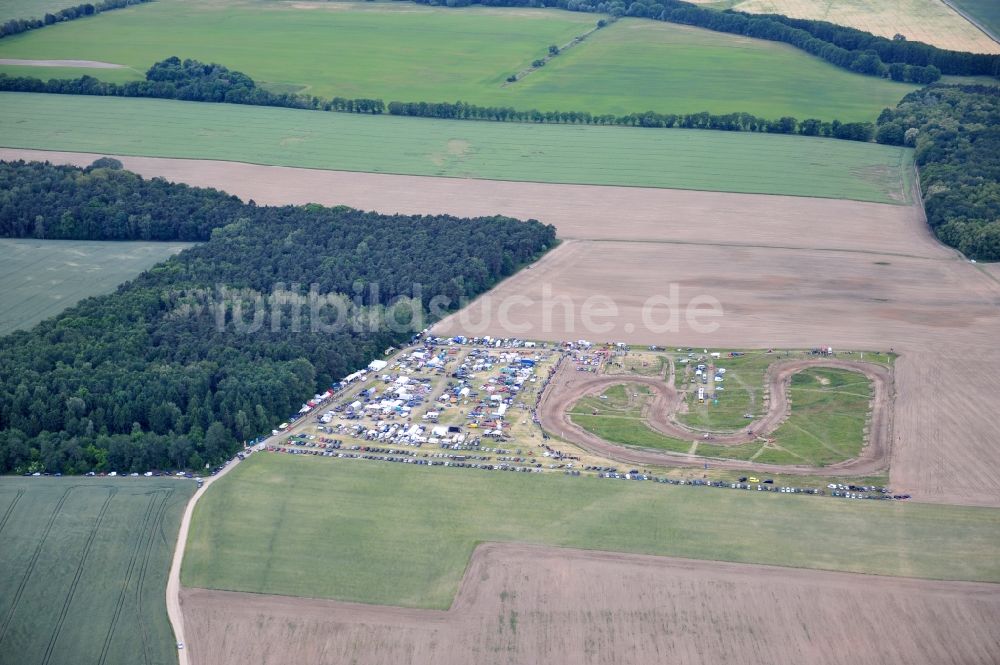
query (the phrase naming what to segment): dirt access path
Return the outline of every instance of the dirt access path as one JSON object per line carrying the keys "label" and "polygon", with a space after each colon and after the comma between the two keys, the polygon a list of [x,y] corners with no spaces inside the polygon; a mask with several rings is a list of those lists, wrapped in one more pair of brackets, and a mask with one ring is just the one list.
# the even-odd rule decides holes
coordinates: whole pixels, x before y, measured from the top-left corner
{"label": "dirt access path", "polygon": [[199,499],[215,481],[224,476],[239,464],[239,459],[229,462],[218,474],[204,479],[203,486],[196,491],[189,500],[182,518],[166,587],[166,600],[168,617],[172,627],[176,642],[184,647],[178,649],[178,665],[189,665],[189,650],[185,641],[184,618],[181,607],[181,593],[180,574],[193,511]]}
{"label": "dirt access path", "polygon": [[[633,449],[605,440],[574,423],[570,416],[570,409],[582,397],[598,394],[615,385],[640,384],[654,390],[654,397],[649,409],[648,425],[662,435],[681,440],[702,440],[703,434],[681,424],[673,418],[680,408],[681,396],[673,386],[658,378],[624,374],[612,375],[577,372],[572,362],[564,359],[541,399],[538,412],[542,427],[550,433],[601,456],[628,463],[702,466],[708,458],[673,452]],[[874,391],[869,439],[860,456],[822,469],[827,475],[871,475],[885,471],[889,465],[892,437],[893,374],[889,368],[869,363],[832,359],[810,359],[774,363],[767,369],[766,384],[770,399],[766,414],[736,432],[712,435],[704,440],[719,445],[737,445],[747,443],[768,435],[787,419],[791,409],[787,394],[793,375],[811,367],[828,367],[861,373],[873,383]],[[801,465],[773,465],[744,461],[711,459],[711,465],[716,468],[745,469],[802,475],[815,474],[818,468]]]}
{"label": "dirt access path", "polygon": [[182,595],[196,665],[299,665],[303,663],[354,663],[358,665],[391,665],[423,663],[442,665],[541,663],[556,665],[615,665],[657,663],[722,663],[741,653],[747,662],[874,665],[883,663],[962,664],[994,662],[1000,647],[995,618],[1000,614],[1000,585],[922,580],[521,545],[489,543],[476,548],[453,605],[447,612],[186,588]]}

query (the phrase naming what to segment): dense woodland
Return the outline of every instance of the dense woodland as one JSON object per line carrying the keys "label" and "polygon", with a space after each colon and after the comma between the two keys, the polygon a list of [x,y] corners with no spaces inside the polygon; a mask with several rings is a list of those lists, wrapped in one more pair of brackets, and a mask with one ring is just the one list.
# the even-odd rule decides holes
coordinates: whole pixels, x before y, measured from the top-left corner
{"label": "dense woodland", "polygon": [[881,143],[916,146],[915,159],[920,171],[920,181],[929,224],[941,240],[973,259],[1000,261],[1000,88],[989,86],[956,86],[934,85],[909,94],[893,110],[887,109],[879,116],[877,139]]}
{"label": "dense woodland", "polygon": [[43,17],[39,18],[12,19],[0,25],[0,38],[25,32],[62,22],[94,15],[98,13],[152,1],[153,0],[105,0],[95,3],[86,3],[66,8],[53,13],[45,13]]}
{"label": "dense woodland", "polygon": [[[231,198],[214,191],[148,181],[116,170],[113,164],[84,171],[60,167],[14,164],[4,170],[25,170],[16,182],[58,183],[57,194],[42,205],[4,208],[3,229],[34,236],[32,214],[65,219],[58,206],[88,213],[90,221],[60,226],[58,237],[92,238],[93,220],[102,218],[143,238],[140,226],[122,225],[121,217],[151,215],[154,229],[169,225],[175,204],[198,210],[211,239],[167,260],[106,296],[89,298],[31,330],[0,337],[0,472],[48,471],[70,473],[98,469],[124,471],[182,467],[199,468],[231,454],[238,443],[265,433],[297,411],[304,400],[413,335],[412,308],[392,308],[396,301],[428,307],[435,296],[447,296],[453,309],[462,297],[474,297],[555,244],[554,227],[502,217],[463,219],[446,216],[385,216],[344,208],[235,206]],[[312,288],[322,294],[340,294],[317,306],[296,304]],[[117,205],[103,205],[111,186],[118,190]],[[155,191],[158,211],[142,199]],[[24,214],[30,218],[11,221],[7,214]],[[222,227],[213,209],[230,222]],[[281,322],[273,328],[275,312],[281,312]],[[254,324],[256,311],[267,316]]]}
{"label": "dense woodland", "polygon": [[118,161],[104,158],[88,169],[37,162],[0,162],[0,237],[94,240],[165,240],[198,241],[209,240],[212,230],[241,217],[247,207],[238,198],[215,190],[194,188],[181,184],[173,184],[159,178],[147,179],[122,169]]}
{"label": "dense woodland", "polygon": [[787,43],[840,67],[864,74],[923,84],[936,82],[942,74],[1000,76],[1000,56],[951,51],[918,42],[909,42],[903,38],[889,39],[858,30],[822,21],[795,19],[780,15],[757,15],[730,10],[720,11],[677,0],[613,0],[594,3],[583,0],[412,0],[416,3],[456,7],[478,4],[488,6],[553,7],[575,11],[647,18],[705,28],[710,30]]}
{"label": "dense woodland", "polygon": [[651,111],[624,115],[595,115],[588,112],[520,110],[509,107],[487,107],[464,103],[390,102],[387,106],[380,99],[356,99],[336,98],[326,100],[313,96],[271,93],[257,86],[253,79],[241,72],[230,70],[221,65],[171,57],[154,65],[147,73],[145,81],[122,84],[106,83],[89,76],[68,80],[53,79],[46,81],[29,77],[10,77],[0,73],[0,90],[24,92],[158,98],[257,105],[332,111],[379,114],[385,111],[393,115],[456,119],[544,123],[633,126],[655,128],[685,128],[809,135],[870,142],[874,132],[873,123],[855,123],[827,122],[816,119],[799,120],[791,117],[769,120],[747,113],[711,114],[704,112],[688,114],[664,114]]}

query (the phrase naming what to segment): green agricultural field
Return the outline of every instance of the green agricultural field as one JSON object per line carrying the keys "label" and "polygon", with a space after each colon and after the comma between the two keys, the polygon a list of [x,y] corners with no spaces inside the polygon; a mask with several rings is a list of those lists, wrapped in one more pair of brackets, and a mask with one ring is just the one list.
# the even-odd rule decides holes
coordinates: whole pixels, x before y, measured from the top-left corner
{"label": "green agricultural field", "polygon": [[15,239],[0,239],[0,281],[3,285],[0,295],[0,335],[20,329],[26,329],[47,318],[54,316],[84,298],[113,291],[118,285],[192,244],[177,242],[116,242]]}
{"label": "green agricultural field", "polygon": [[619,114],[647,110],[677,113],[694,113],[706,110],[713,113],[746,112],[770,119],[788,115],[802,119],[809,117],[850,121],[874,120],[881,108],[891,107],[917,87],[856,75],[805,54],[792,46],[672,24],[638,19],[626,19],[598,32],[581,47],[572,49],[513,86],[526,103],[512,102],[512,106],[546,107],[557,101],[560,109],[593,109]]}
{"label": "green agricultural field", "polygon": [[[212,2],[173,0],[108,12],[95,18],[74,21],[0,41],[0,58],[95,60],[123,64],[140,71],[170,55],[221,63],[245,72],[275,91],[302,92],[323,97],[371,97],[391,101],[465,101],[481,105],[504,105],[523,109],[587,111],[596,114],[622,114],[652,110],[665,113],[746,112],[772,119],[787,116],[847,121],[873,121],[884,107],[891,106],[916,87],[851,73],[787,45],[642,19],[625,19],[599,31],[518,83],[505,86],[505,79],[545,55],[549,45],[563,46],[591,30],[602,16],[556,10],[485,8],[443,9],[404,3],[301,3],[264,1]],[[107,70],[92,70],[96,78],[122,77]]]}
{"label": "green agricultural field", "polygon": [[1000,4],[993,0],[949,0],[949,4],[953,5],[963,12],[970,16],[985,29],[990,32],[994,39],[1000,39]]}
{"label": "green agricultural field", "polygon": [[192,481],[145,478],[24,478],[0,477],[0,618],[0,663],[12,665],[71,663],[116,663],[169,665],[177,662],[173,633],[168,622],[165,603],[166,582],[182,511],[195,488]]}
{"label": "green agricultural field", "polygon": [[46,12],[53,12],[68,7],[83,4],[78,0],[3,0],[0,4],[0,23],[13,19],[42,18]]}
{"label": "green agricultural field", "polygon": [[478,122],[362,115],[163,100],[8,93],[0,93],[0,146],[129,155],[208,159],[338,170],[521,181],[637,186],[828,197],[892,203],[911,201],[912,149],[810,137],[689,130]]}
{"label": "green agricultural field", "polygon": [[101,80],[116,83],[124,83],[135,80],[143,80],[145,77],[143,73],[128,68],[106,69],[97,69],[81,67],[45,67],[26,65],[8,65],[0,64],[0,73],[15,77],[31,77],[44,80],[57,79],[71,79],[83,76],[95,76],[99,71]]}
{"label": "green agricultural field", "polygon": [[475,544],[486,541],[513,541],[571,547],[917,577],[1000,581],[1000,510],[938,505],[843,501],[820,497],[779,495],[541,474],[517,474],[385,464],[356,460],[293,457],[266,453],[255,455],[212,485],[195,510],[181,581],[188,586],[432,608],[449,607]]}

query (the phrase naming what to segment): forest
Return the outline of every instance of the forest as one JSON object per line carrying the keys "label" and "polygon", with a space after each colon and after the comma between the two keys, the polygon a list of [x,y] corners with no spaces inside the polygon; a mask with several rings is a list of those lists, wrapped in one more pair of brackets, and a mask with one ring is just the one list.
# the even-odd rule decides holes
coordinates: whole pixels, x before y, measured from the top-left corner
{"label": "forest", "polygon": [[[208,240],[181,253],[118,288],[115,293],[85,300],[33,329],[0,338],[0,473],[38,471],[79,473],[91,470],[142,471],[157,468],[200,468],[232,454],[239,443],[269,432],[309,399],[554,246],[555,228],[503,217],[462,219],[449,216],[384,216],[343,207],[239,205],[217,192],[157,182],[158,208],[142,200],[148,183],[138,176],[123,177],[113,162],[67,174],[67,168],[31,164],[4,165],[26,173],[17,180],[60,183],[58,196],[23,213],[4,213],[4,232],[33,234],[32,219],[6,220],[6,214],[51,215],[61,220],[60,201],[71,206],[85,200],[91,220],[75,227],[67,221],[58,237],[89,237],[94,219],[118,220],[126,237],[141,237],[142,227],[120,221],[132,214],[149,215],[152,229],[170,225],[174,201],[202,210]],[[102,203],[113,182],[118,195],[114,207]]]}
{"label": "forest", "polygon": [[215,190],[194,188],[186,185],[169,183],[161,178],[146,179],[123,169],[117,160],[104,158],[85,169],[39,162],[0,162],[0,237],[20,238],[89,240],[204,241],[210,238],[212,230],[244,215],[247,208],[238,198]]}
{"label": "forest", "polygon": [[940,240],[976,260],[1000,261],[1000,88],[989,86],[957,86],[935,85],[909,94],[893,109],[887,109],[879,116],[876,140],[881,143],[914,146],[928,222]]}
{"label": "forest", "polygon": [[781,15],[758,15],[729,10],[721,11],[678,0],[608,0],[594,3],[582,0],[412,0],[419,4],[459,7],[477,4],[487,6],[552,7],[575,11],[647,18],[705,28],[710,30],[787,43],[840,67],[864,74],[923,84],[935,83],[942,74],[1000,76],[1000,56],[951,51],[918,42],[880,37],[866,32],[822,21],[789,18]]}
{"label": "forest", "polygon": [[329,111],[410,116],[455,119],[544,123],[633,126],[651,128],[681,128],[810,135],[858,141],[871,141],[874,131],[873,123],[845,123],[785,117],[773,120],[760,118],[748,113],[712,114],[705,112],[686,114],[664,114],[651,111],[621,115],[598,115],[583,111],[557,111],[519,110],[509,107],[487,107],[461,102],[391,102],[387,105],[378,99],[350,99],[338,97],[328,100],[313,96],[283,93],[275,94],[258,87],[251,77],[218,64],[208,64],[189,59],[181,60],[176,55],[153,65],[146,74],[146,80],[121,84],[103,82],[89,76],[72,79],[52,79],[45,81],[31,77],[11,77],[0,73],[0,91],[158,98],[270,106]]}

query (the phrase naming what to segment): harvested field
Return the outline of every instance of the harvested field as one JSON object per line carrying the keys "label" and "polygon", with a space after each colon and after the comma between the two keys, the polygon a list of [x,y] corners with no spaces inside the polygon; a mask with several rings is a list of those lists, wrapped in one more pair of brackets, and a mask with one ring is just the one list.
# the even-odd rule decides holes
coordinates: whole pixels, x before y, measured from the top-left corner
{"label": "harvested field", "polygon": [[[738,0],[730,5],[735,10],[760,14],[781,14],[795,18],[821,20],[855,28],[890,38],[899,32],[911,41],[919,41],[946,49],[979,53],[1000,53],[1000,44],[941,0],[808,0]],[[697,3],[713,3],[719,0],[692,0]]]}
{"label": "harvested field", "polygon": [[[602,439],[575,423],[570,415],[571,407],[582,397],[598,394],[613,385],[640,384],[656,392],[646,421],[651,428],[667,437],[690,441],[700,436],[674,418],[681,401],[677,391],[661,379],[637,376],[579,373],[570,361],[563,363],[540,402],[538,413],[541,424],[547,431],[601,456],[644,465],[702,465],[705,460],[674,452],[630,449]],[[861,456],[826,468],[822,471],[829,475],[863,476],[884,472],[888,466],[891,441],[892,378],[890,369],[879,365],[832,359],[779,361],[768,368],[767,379],[768,391],[771,397],[767,413],[736,432],[712,435],[712,445],[733,446],[754,441],[775,431],[790,415],[789,387],[794,375],[810,367],[832,367],[861,373],[873,383],[875,394],[872,403],[871,436]],[[765,464],[734,460],[712,461],[715,468],[756,469],[772,473],[809,474],[816,473],[817,467]]]}
{"label": "harvested field", "polygon": [[934,582],[734,564],[506,544],[485,544],[476,549],[451,610],[419,610],[186,588],[181,594],[194,664],[236,665],[248,662],[277,665],[313,662],[349,662],[361,665],[412,663],[579,663],[724,662],[736,653],[773,663],[860,664],[900,663],[937,665],[992,662],[1000,649],[995,623],[1000,609],[1000,586],[989,584]]}

